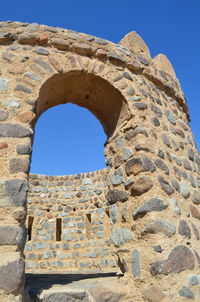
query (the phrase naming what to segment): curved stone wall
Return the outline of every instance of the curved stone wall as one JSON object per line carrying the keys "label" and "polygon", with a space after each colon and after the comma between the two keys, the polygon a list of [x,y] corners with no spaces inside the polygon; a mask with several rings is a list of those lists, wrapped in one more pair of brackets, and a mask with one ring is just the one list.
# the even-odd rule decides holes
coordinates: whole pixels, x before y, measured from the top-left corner
{"label": "curved stone wall", "polygon": [[[199,254],[200,184],[199,172],[200,166],[200,159],[189,123],[189,116],[186,102],[178,80],[170,63],[163,54],[152,59],[144,42],[136,33],[129,33],[118,45],[105,40],[72,31],[35,24],[25,24],[7,21],[0,24],[0,89],[1,97],[0,122],[0,151],[3,159],[0,163],[1,178],[0,189],[0,255],[0,293],[1,301],[21,301],[23,292],[24,264],[23,251],[25,240],[25,223],[28,182],[30,177],[30,186],[28,198],[35,200],[28,204],[28,212],[36,203],[38,192],[32,192],[39,185],[43,176],[38,177],[38,185],[35,184],[34,176],[29,176],[29,166],[31,158],[31,147],[34,131],[34,124],[40,114],[52,106],[69,101],[87,108],[99,118],[108,136],[105,149],[107,171],[104,190],[92,206],[107,214],[106,228],[111,230],[106,234],[109,244],[109,250],[124,275],[122,282],[127,284],[127,301],[148,301],[152,302],[169,301],[180,302],[190,300],[199,301],[199,272],[200,258]],[[107,219],[112,208],[117,210],[117,221],[113,223]],[[89,214],[83,204],[82,218]],[[73,92],[69,88],[69,83],[73,83]],[[98,96],[99,92],[102,97],[102,106]],[[35,207],[35,211],[39,211],[41,206]],[[53,96],[49,104],[48,100],[49,96]],[[88,240],[92,246],[93,239]],[[78,194],[82,191],[77,187]],[[77,209],[80,203],[76,201]],[[62,243],[66,243],[66,236]],[[63,184],[64,189],[69,187]]]}

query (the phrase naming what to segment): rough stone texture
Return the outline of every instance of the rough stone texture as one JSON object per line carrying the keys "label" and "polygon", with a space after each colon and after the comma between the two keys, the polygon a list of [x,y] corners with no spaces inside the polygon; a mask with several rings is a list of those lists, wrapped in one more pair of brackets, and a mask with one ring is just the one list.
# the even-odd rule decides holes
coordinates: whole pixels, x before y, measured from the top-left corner
{"label": "rough stone texture", "polygon": [[0,245],[21,245],[25,238],[25,234],[24,229],[18,226],[4,225],[6,226],[1,225],[0,228]]}
{"label": "rough stone texture", "polygon": [[185,270],[189,269],[191,270],[194,268],[195,262],[194,256],[190,249],[182,245],[179,245],[172,249],[172,250],[167,260],[164,260],[160,262],[153,263],[151,267],[151,274],[153,275],[162,274],[167,275],[171,273],[178,273]]}
{"label": "rough stone texture", "polygon": [[153,187],[153,183],[150,177],[148,176],[143,176],[136,180],[136,181],[132,187],[131,188],[131,192],[132,196],[138,196],[143,194],[147,192]]}
{"label": "rough stone texture", "polygon": [[13,206],[19,206],[24,205],[24,204],[26,201],[26,196],[28,189],[28,185],[26,180],[22,179],[15,179],[11,180],[8,180],[0,182],[0,207]]}
{"label": "rough stone texture", "polygon": [[108,191],[107,195],[107,199],[110,204],[116,203],[117,201],[126,202],[124,201],[128,200],[128,193],[124,191],[116,190],[111,190],[109,191]]}
{"label": "rough stone texture", "polygon": [[111,235],[111,239],[115,246],[119,247],[123,245],[123,244],[132,240],[133,238],[133,233],[128,229],[123,228],[119,227],[114,229]]}
{"label": "rough stone texture", "polygon": [[142,235],[149,233],[153,233],[154,234],[158,233],[162,233],[166,235],[167,237],[171,237],[175,234],[176,230],[176,229],[175,225],[174,225],[167,220],[165,219],[159,218],[157,219],[151,223],[150,223],[147,225],[146,226],[142,233]]}
{"label": "rough stone texture", "polygon": [[167,297],[164,294],[158,286],[150,285],[152,286],[145,287],[142,291],[143,295],[148,301],[153,302],[163,302],[161,301],[165,302],[165,301],[167,302],[167,300],[163,300]]}
{"label": "rough stone texture", "polygon": [[149,212],[155,211],[159,211],[158,212],[162,211],[168,207],[168,203],[165,201],[156,197],[151,199],[145,203],[135,211],[133,213],[133,218],[136,219],[141,216],[143,216]]}
{"label": "rough stone texture", "polygon": [[32,135],[32,131],[30,129],[26,128],[23,126],[17,124],[13,124],[8,123],[0,125],[0,137],[10,137],[21,138],[25,137],[30,136]]}
{"label": "rough stone texture", "polygon": [[140,173],[141,172],[149,171],[151,172],[155,171],[155,167],[151,160],[145,156],[142,156],[138,158],[134,158],[127,161],[125,166],[126,172],[128,176],[132,174],[136,175]]}
{"label": "rough stone texture", "polygon": [[180,235],[185,236],[183,237],[191,238],[191,233],[190,229],[188,225],[184,220],[180,220],[179,225],[178,231]]}
{"label": "rough stone texture", "polygon": [[8,252],[3,255],[1,255],[0,268],[0,290],[4,292],[5,293],[17,293],[17,292],[22,284],[22,278],[24,270],[24,260],[21,256],[20,253],[12,252]]}

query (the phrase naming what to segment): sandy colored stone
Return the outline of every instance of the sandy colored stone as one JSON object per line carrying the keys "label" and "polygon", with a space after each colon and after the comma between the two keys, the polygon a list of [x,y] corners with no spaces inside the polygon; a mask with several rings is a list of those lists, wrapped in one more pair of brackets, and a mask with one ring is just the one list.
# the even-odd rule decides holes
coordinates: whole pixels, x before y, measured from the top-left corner
{"label": "sandy colored stone", "polygon": [[151,58],[149,49],[142,38],[141,38],[137,32],[133,31],[124,36],[124,37],[119,43],[125,47],[129,49],[134,53],[138,55],[140,55],[147,59],[149,59]]}
{"label": "sandy colored stone", "polygon": [[41,33],[39,37],[39,44],[42,45],[46,45],[48,42],[49,37],[47,33]]}
{"label": "sandy colored stone", "polygon": [[35,118],[35,114],[33,112],[29,111],[25,112],[23,112],[20,114],[18,116],[19,121],[23,123],[30,123]]}

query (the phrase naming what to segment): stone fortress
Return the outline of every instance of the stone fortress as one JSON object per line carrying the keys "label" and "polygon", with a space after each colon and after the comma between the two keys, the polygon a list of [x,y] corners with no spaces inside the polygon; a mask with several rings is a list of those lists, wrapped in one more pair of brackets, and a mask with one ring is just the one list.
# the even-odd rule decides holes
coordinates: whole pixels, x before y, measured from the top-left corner
{"label": "stone fortress", "polygon": [[[106,295],[100,297],[98,285],[84,289],[81,295],[68,301],[100,302],[109,301],[118,302],[173,302],[200,301],[200,246],[199,242],[200,212],[200,159],[190,126],[190,120],[186,101],[173,68],[167,57],[161,54],[152,59],[148,48],[142,39],[134,32],[129,33],[117,44],[99,38],[69,30],[41,25],[7,21],[0,23],[0,91],[1,95],[0,122],[0,169],[1,173],[0,192],[0,302],[30,302],[29,297],[24,294],[25,264],[27,273],[88,271],[92,272],[98,270],[105,274],[109,272],[120,273],[121,277],[116,282],[115,291],[104,281]],[[84,107],[91,111],[101,123],[107,135],[107,141],[105,145],[106,169],[78,175],[60,176],[30,175],[29,170],[31,158],[31,147],[34,135],[34,126],[37,119],[48,108],[68,102]],[[49,302],[60,301],[52,295],[43,297],[40,301]],[[119,289],[123,286],[123,294]]]}

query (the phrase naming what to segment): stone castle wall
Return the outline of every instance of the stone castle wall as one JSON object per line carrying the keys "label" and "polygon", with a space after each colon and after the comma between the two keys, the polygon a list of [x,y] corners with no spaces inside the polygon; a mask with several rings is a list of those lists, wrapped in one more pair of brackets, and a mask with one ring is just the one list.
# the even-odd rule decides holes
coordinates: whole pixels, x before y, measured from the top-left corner
{"label": "stone castle wall", "polygon": [[[179,302],[191,300],[199,301],[200,249],[200,158],[191,129],[187,105],[180,84],[168,59],[161,54],[153,58],[143,40],[134,32],[128,34],[117,44],[98,38],[58,28],[54,28],[42,25],[6,22],[0,24],[0,91],[1,95],[0,122],[0,168],[1,174],[0,193],[0,298],[2,302],[21,302],[23,297],[25,224],[26,210],[28,210],[27,226],[30,234],[30,221],[33,222],[31,239],[26,244],[25,250],[27,270],[46,270],[85,269],[94,270],[97,266],[103,271],[120,270],[123,275],[122,282],[127,285],[127,297],[122,301]],[[35,121],[44,111],[53,106],[66,103],[66,100],[88,109],[99,119],[108,137],[105,148],[106,163],[107,167],[106,171],[86,175],[65,177],[29,175],[29,169]],[[58,192],[48,192],[56,187]],[[96,185],[101,187],[94,190]],[[61,231],[55,231],[61,227]]]}

